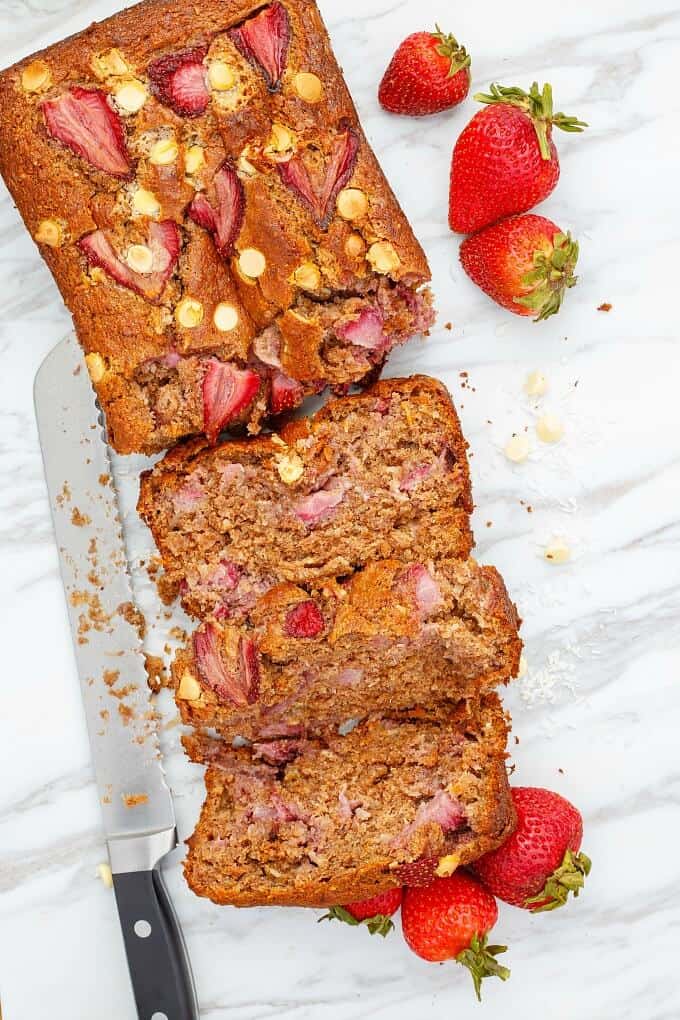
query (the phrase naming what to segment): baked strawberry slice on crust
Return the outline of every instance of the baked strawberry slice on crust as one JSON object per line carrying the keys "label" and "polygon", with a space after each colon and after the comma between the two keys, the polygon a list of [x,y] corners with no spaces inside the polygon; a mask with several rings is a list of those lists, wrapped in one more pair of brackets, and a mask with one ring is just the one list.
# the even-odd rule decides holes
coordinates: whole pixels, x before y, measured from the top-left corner
{"label": "baked strawberry slice on crust", "polygon": [[215,443],[221,430],[251,404],[258,392],[261,380],[257,373],[249,369],[239,369],[231,363],[223,362],[213,358],[208,361],[207,367],[202,386],[204,422],[203,427],[206,436],[211,443]]}
{"label": "baked strawberry slice on crust", "polygon": [[225,258],[232,254],[234,243],[242,227],[245,208],[245,198],[243,186],[234,168],[228,163],[224,163],[218,170],[212,180],[216,198],[216,204],[212,205],[204,193],[197,194],[189,206],[188,213],[191,219],[213,235],[215,245],[220,255]]}
{"label": "baked strawberry slice on crust", "polygon": [[344,341],[353,346],[358,346],[371,351],[381,352],[389,347],[389,339],[383,331],[383,317],[378,309],[370,307],[362,310],[357,318],[344,323],[336,327],[336,333]]}
{"label": "baked strawberry slice on crust", "polygon": [[275,415],[294,409],[300,405],[304,397],[304,389],[298,381],[286,376],[283,372],[277,371],[271,377],[270,412]]}
{"label": "baked strawberry slice on crust", "polygon": [[243,707],[256,701],[259,693],[259,663],[254,642],[250,639],[239,637],[235,658],[231,662],[226,659],[220,632],[213,624],[208,623],[194,634],[193,645],[196,662],[201,677],[221,701],[230,701],[235,705]]}
{"label": "baked strawberry slice on crust", "polygon": [[97,230],[81,238],[77,244],[91,266],[101,268],[119,284],[135,292],[151,302],[155,302],[159,299],[168,280],[172,274],[178,259],[180,250],[180,232],[174,221],[166,220],[159,223],[154,222],[150,223],[147,238],[148,255],[150,259],[150,272],[144,273],[134,270],[118,255],[103,230]]}
{"label": "baked strawberry slice on crust", "polygon": [[206,80],[206,69],[203,62],[208,49],[204,47],[197,47],[165,55],[152,62],[147,69],[152,93],[165,105],[169,107],[180,116],[193,117],[203,114],[208,106],[210,95]]}
{"label": "baked strawberry slice on crust", "polygon": [[347,126],[334,141],[326,168],[324,178],[321,182],[313,181],[306,165],[301,156],[295,155],[290,160],[276,164],[283,183],[292,190],[309,209],[318,225],[322,228],[327,227],[333,213],[333,204],[339,192],[349,181],[353,173],[359,149],[359,139],[353,128]]}
{"label": "baked strawberry slice on crust", "polygon": [[279,91],[281,77],[285,68],[290,44],[291,33],[287,11],[281,3],[275,2],[254,16],[248,19],[240,26],[229,31],[229,36],[246,59],[262,71],[270,91]]}
{"label": "baked strawberry slice on crust", "polygon": [[127,150],[125,132],[121,119],[108,103],[106,95],[99,90],[74,86],[55,99],[43,102],[42,109],[48,133],[94,167],[118,178],[129,178],[133,172]]}

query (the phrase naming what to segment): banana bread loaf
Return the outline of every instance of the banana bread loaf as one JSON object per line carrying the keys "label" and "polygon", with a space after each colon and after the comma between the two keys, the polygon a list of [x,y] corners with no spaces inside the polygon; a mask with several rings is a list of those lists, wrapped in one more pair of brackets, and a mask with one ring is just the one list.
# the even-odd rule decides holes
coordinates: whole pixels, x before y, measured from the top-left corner
{"label": "banana bread loaf", "polygon": [[437,870],[444,875],[492,850],[511,834],[515,821],[505,767],[506,725],[498,698],[492,695],[477,703],[463,703],[436,718],[369,718],[345,736],[335,735],[326,741],[300,739],[258,744],[237,749],[193,735],[184,739],[191,758],[209,763],[206,776],[207,796],[196,830],[188,841],[185,877],[195,893],[221,903],[243,906],[274,904],[305,906],[326,906],[370,897],[400,883],[418,884],[430,881]]}
{"label": "banana bread loaf", "polygon": [[179,591],[185,608],[192,615],[236,618],[251,609],[257,598],[277,583],[307,584],[347,574],[373,559],[393,556],[405,561],[467,556],[472,544],[469,520],[472,504],[465,443],[453,404],[442,383],[417,375],[408,379],[381,381],[363,394],[334,399],[309,419],[289,423],[280,434],[228,442],[213,449],[200,439],[177,447],[141,479],[139,512],[151,529],[165,568],[161,589],[168,600]]}
{"label": "banana bread loaf", "polygon": [[94,384],[107,417],[109,439],[118,452],[153,452],[184,436],[204,432],[212,442],[222,428],[240,425],[257,432],[262,418],[288,410],[326,386],[343,389],[376,373],[390,349],[431,325],[428,264],[366,140],[314,0],[204,0],[200,5],[174,0],[147,0],[19,62],[0,74],[0,171],[72,314]]}
{"label": "banana bread loaf", "polygon": [[521,650],[516,613],[497,570],[468,561],[442,560],[435,565],[387,560],[372,563],[348,579],[327,581],[319,588],[280,584],[261,597],[242,625],[212,620],[201,624],[188,645],[178,653],[172,667],[178,705],[185,723],[216,729],[223,737],[257,739],[316,733],[369,713],[407,710],[416,705],[429,709],[487,692],[516,674]]}

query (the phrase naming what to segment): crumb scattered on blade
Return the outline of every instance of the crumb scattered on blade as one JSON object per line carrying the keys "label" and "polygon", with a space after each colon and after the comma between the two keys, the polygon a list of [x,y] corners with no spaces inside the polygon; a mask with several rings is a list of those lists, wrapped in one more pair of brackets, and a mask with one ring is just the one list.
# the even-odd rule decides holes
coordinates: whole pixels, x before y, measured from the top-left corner
{"label": "crumb scattered on blade", "polygon": [[148,795],[144,794],[130,794],[126,795],[121,795],[123,802],[127,808],[135,807],[148,802]]}
{"label": "crumb scattered on blade", "polygon": [[71,523],[77,527],[83,527],[91,524],[91,519],[87,514],[83,513],[76,507],[74,507],[71,514]]}

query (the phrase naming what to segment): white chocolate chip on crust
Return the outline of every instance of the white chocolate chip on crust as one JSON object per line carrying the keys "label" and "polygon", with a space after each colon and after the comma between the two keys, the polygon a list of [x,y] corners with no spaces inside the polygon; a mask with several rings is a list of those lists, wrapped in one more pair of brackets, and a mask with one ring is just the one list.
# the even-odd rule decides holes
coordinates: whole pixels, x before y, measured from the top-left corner
{"label": "white chocolate chip on crust", "polygon": [[226,302],[221,302],[216,307],[213,316],[213,321],[216,328],[222,332],[228,332],[234,329],[238,325],[239,319],[239,315],[237,310],[234,305]]}
{"label": "white chocolate chip on crust", "polygon": [[170,165],[177,159],[179,152],[178,144],[174,138],[164,138],[155,142],[151,148],[149,155],[149,161],[155,165]]}
{"label": "white chocolate chip on crust", "polygon": [[151,218],[156,218],[160,215],[161,207],[159,202],[155,195],[149,190],[140,187],[135,190],[132,199],[132,206],[134,211]]}
{"label": "white chocolate chip on crust", "polygon": [[139,112],[147,101],[148,97],[148,91],[145,85],[140,81],[136,79],[132,79],[123,83],[116,88],[114,92],[114,99],[119,110],[125,115],[131,115]]}
{"label": "white chocolate chip on crust", "polygon": [[93,56],[91,63],[92,68],[97,76],[101,79],[112,77],[122,76],[129,73],[130,69],[121,52],[117,48],[113,48],[98,55]]}
{"label": "white chocolate chip on crust", "polygon": [[323,95],[323,86],[321,81],[317,75],[311,72],[298,72],[293,79],[293,85],[296,92],[301,99],[311,104],[319,102]]}
{"label": "white chocolate chip on crust", "polygon": [[392,244],[387,241],[379,241],[373,243],[368,250],[366,257],[375,272],[385,275],[394,272],[400,267],[401,263],[398,255]]}
{"label": "white chocolate chip on crust", "polygon": [[292,485],[301,478],[304,472],[304,465],[300,455],[294,452],[287,454],[283,454],[275,458],[276,467],[280,477],[283,482],[288,485]]}
{"label": "white chocolate chip on crust", "polygon": [[186,173],[192,175],[198,172],[205,164],[205,156],[203,147],[196,144],[187,148],[184,160]]}
{"label": "white chocolate chip on crust", "polygon": [[276,161],[280,161],[289,159],[295,148],[295,135],[289,128],[278,122],[273,122],[270,137],[267,144],[264,149],[264,154],[270,159]]}
{"label": "white chocolate chip on crust", "polygon": [[208,71],[208,78],[211,88],[216,91],[228,91],[235,85],[236,79],[231,69],[226,62],[219,60],[215,60],[211,62]]}
{"label": "white chocolate chip on crust", "polygon": [[266,271],[266,259],[263,253],[257,249],[253,248],[247,248],[242,251],[238,258],[238,265],[242,273],[246,276],[252,279],[257,279]]}
{"label": "white chocolate chip on crust", "polygon": [[93,352],[85,355],[85,360],[92,383],[97,383],[101,381],[107,370],[104,358],[99,353]]}
{"label": "white chocolate chip on crust", "polygon": [[308,261],[303,263],[297,268],[293,274],[293,280],[296,285],[305,290],[312,291],[317,291],[321,284],[321,275],[319,269],[313,262]]}
{"label": "white chocolate chip on crust", "polygon": [[37,59],[26,66],[22,72],[21,77],[21,85],[25,92],[37,92],[47,89],[51,85],[52,79],[51,73],[47,64],[43,60]]}
{"label": "white chocolate chip on crust", "polygon": [[65,235],[64,228],[61,222],[52,218],[41,220],[34,236],[36,241],[54,248],[58,248],[63,244]]}
{"label": "white chocolate chip on crust", "polygon": [[354,232],[347,237],[344,248],[347,256],[354,259],[364,254],[366,248],[366,244],[361,234]]}
{"label": "white chocolate chip on crust", "polygon": [[355,188],[345,188],[339,192],[336,202],[338,212],[341,217],[349,221],[360,219],[364,217],[368,211],[368,199],[365,193],[361,189]]}
{"label": "white chocolate chip on crust", "polygon": [[203,321],[203,306],[201,302],[196,299],[189,297],[185,297],[180,301],[175,310],[175,318],[178,324],[183,327],[189,329],[197,327]]}
{"label": "white chocolate chip on crust", "polygon": [[133,244],[129,248],[125,257],[126,264],[134,271],[143,274],[147,274],[152,271],[153,263],[153,255],[151,249],[147,246],[143,244]]}
{"label": "white chocolate chip on crust", "polygon": [[189,671],[185,671],[182,675],[177,690],[176,695],[178,699],[192,701],[200,700],[202,692],[201,687],[197,679]]}

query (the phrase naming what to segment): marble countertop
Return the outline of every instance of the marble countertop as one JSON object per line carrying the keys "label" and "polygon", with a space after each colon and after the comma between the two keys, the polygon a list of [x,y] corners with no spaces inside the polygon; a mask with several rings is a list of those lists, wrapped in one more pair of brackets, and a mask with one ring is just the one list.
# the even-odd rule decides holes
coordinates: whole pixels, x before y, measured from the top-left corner
{"label": "marble countertop", "polygon": [[[182,882],[178,851],[166,874],[190,949],[202,1010],[209,1020],[337,1020],[485,1015],[490,1020],[551,1016],[552,1020],[678,1020],[680,993],[673,977],[680,927],[678,900],[680,661],[680,352],[676,293],[680,246],[678,51],[680,14],[673,0],[576,0],[517,17],[515,5],[493,0],[449,12],[445,0],[321,0],[324,14],[369,136],[432,262],[440,321],[426,345],[415,342],[391,359],[390,375],[423,370],[443,378],[455,396],[471,446],[479,558],[499,566],[521,610],[528,671],[504,696],[514,719],[514,783],[548,785],[579,804],[585,819],[584,847],[595,862],[584,895],[566,909],[537,917],[503,906],[495,935],[509,946],[510,982],[487,981],[482,1009],[475,1005],[468,979],[455,965],[429,966],[411,955],[398,934],[385,941],[336,925],[316,926],[313,911],[266,909],[239,912],[193,898]],[[6,192],[0,184],[0,554],[0,605],[4,659],[0,721],[0,989],[6,1020],[132,1020],[134,1013],[112,894],[96,877],[105,852],[56,559],[32,406],[32,381],[43,356],[70,331],[69,317]],[[557,137],[564,179],[541,209],[582,241],[581,280],[558,317],[538,326],[499,310],[469,283],[456,262],[458,242],[445,226],[450,148],[476,104],[424,121],[389,117],[376,104],[376,83],[395,46],[408,32],[437,22],[458,34],[473,55],[474,88],[551,80],[558,107],[591,123],[587,134]],[[0,65],[113,12],[118,0],[3,0],[0,4]],[[190,832],[200,802],[200,772],[182,758],[174,710],[165,692],[161,735],[182,839]],[[142,459],[117,463],[139,601],[153,623],[159,610],[140,560],[150,555],[149,539],[134,519],[135,478]],[[565,423],[565,440],[554,448],[536,443],[526,464],[510,466],[501,451],[512,432],[530,426],[541,408],[554,411]],[[533,368],[545,372],[551,388],[539,407],[523,398],[522,381]],[[572,563],[551,567],[541,556],[553,536],[572,547]],[[160,617],[149,636],[150,651],[162,649],[170,622]]]}

